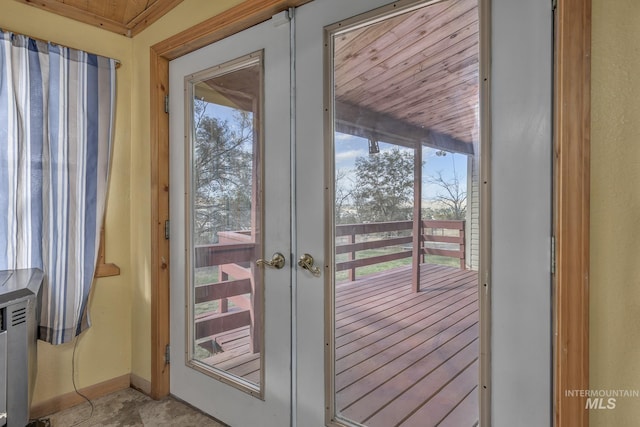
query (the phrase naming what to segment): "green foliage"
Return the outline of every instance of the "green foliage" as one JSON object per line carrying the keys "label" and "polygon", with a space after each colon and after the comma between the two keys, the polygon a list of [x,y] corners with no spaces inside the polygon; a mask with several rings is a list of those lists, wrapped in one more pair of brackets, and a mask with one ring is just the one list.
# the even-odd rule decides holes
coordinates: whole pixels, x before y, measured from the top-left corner
{"label": "green foliage", "polygon": [[217,233],[221,231],[246,230],[251,226],[251,195],[253,169],[252,119],[250,113],[237,111],[232,123],[206,114],[207,102],[196,100],[194,105],[195,127],[195,137],[193,157],[194,191],[194,244],[204,244],[217,243],[218,239]]}
{"label": "green foliage", "polygon": [[413,152],[403,151],[395,148],[389,151],[385,151],[365,157],[359,157],[355,160],[356,174],[353,198],[356,209],[358,222],[379,222],[411,219],[413,206],[414,170]]}

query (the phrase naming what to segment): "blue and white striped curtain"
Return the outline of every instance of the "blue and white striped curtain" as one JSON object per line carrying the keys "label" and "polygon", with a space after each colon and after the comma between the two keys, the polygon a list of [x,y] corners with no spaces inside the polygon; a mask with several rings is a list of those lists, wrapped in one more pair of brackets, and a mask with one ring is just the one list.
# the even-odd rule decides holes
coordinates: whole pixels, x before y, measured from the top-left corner
{"label": "blue and white striped curtain", "polygon": [[21,36],[0,30],[0,269],[41,268],[45,273],[40,329],[40,338],[53,344],[68,342],[90,326],[87,305],[96,265],[107,189],[115,100],[115,60]]}

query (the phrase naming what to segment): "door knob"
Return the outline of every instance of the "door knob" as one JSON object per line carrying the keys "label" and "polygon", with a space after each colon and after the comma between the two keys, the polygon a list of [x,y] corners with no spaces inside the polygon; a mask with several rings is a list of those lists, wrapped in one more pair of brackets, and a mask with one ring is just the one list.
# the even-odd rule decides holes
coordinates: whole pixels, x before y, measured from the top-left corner
{"label": "door knob", "polygon": [[285,264],[285,256],[281,253],[277,252],[273,254],[273,255],[271,260],[259,259],[255,263],[260,266],[264,265],[273,268],[278,269],[282,269]]}
{"label": "door knob", "polygon": [[320,277],[321,273],[320,268],[314,266],[314,261],[313,257],[309,254],[306,253],[302,256],[301,256],[297,264],[304,269],[309,271],[312,275],[316,277]]}

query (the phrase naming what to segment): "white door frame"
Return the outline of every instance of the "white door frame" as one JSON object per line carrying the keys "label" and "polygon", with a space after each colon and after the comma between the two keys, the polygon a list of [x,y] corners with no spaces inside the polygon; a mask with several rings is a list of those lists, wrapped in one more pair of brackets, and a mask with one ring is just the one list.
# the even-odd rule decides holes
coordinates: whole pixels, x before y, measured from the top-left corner
{"label": "white door frame", "polygon": [[[491,7],[490,132],[490,167],[481,182],[486,182],[485,203],[492,212],[481,220],[490,232],[481,236],[481,245],[490,244],[490,260],[486,260],[484,278],[488,283],[491,308],[490,337],[490,371],[491,426],[536,426],[551,425],[553,412],[552,373],[552,299],[551,245],[552,225],[552,169],[553,19],[551,2],[520,0],[492,0]],[[490,243],[482,240],[489,235]]]}

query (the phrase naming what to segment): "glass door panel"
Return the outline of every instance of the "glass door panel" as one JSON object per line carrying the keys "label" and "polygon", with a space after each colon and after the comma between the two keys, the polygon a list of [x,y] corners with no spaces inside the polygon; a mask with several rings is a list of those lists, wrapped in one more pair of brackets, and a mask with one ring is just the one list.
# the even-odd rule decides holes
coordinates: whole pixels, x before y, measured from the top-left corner
{"label": "glass door panel", "polygon": [[334,235],[332,342],[332,391],[333,417],[341,422],[374,427],[451,425],[473,427],[479,420],[479,369],[478,246],[478,205],[477,184],[479,83],[478,63],[479,49],[477,0],[447,0],[412,6],[402,11],[377,12],[327,27],[333,107]]}
{"label": "glass door panel", "polygon": [[262,254],[262,231],[261,168],[260,156],[262,141],[260,122],[262,99],[262,53],[255,53],[244,58],[209,69],[186,78],[191,122],[190,130],[189,169],[192,196],[189,201],[191,270],[189,274],[189,347],[188,363],[204,372],[241,386],[259,391],[262,380],[263,305],[262,290],[263,279],[262,270],[256,270],[255,260]]}
{"label": "glass door panel", "polygon": [[[279,427],[289,424],[291,409],[291,249],[290,158],[291,143],[289,126],[281,126],[290,119],[290,28],[286,19],[262,23],[171,61],[169,65],[169,89],[171,256],[170,262],[171,288],[170,314],[171,318],[170,377],[172,394],[229,425]],[[278,263],[271,262],[273,253],[287,254]]]}

